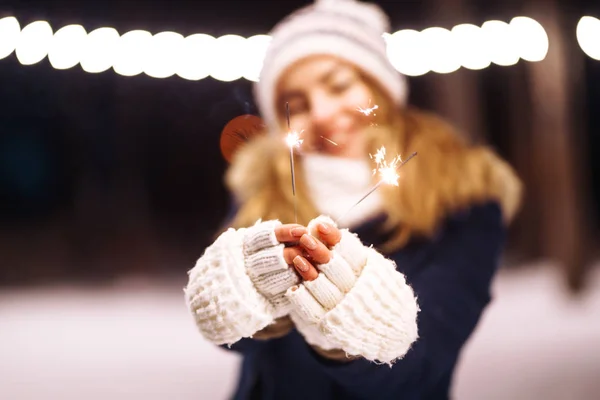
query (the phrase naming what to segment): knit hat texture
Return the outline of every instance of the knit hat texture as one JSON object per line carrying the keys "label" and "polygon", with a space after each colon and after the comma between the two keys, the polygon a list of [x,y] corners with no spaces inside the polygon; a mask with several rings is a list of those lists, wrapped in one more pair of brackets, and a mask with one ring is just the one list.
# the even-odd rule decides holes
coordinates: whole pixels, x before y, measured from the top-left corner
{"label": "knit hat texture", "polygon": [[388,16],[377,5],[354,0],[317,0],[312,4],[295,11],[276,25],[270,33],[271,40],[264,59],[259,79],[254,88],[255,98],[262,117],[268,127],[273,130],[277,130],[277,108],[285,106],[275,104],[276,86],[282,74],[289,67],[296,62],[313,55],[331,55],[351,63],[376,82],[385,93],[398,105],[405,105],[407,97],[407,88],[406,79],[396,71],[388,59],[386,43],[382,35],[390,30]]}

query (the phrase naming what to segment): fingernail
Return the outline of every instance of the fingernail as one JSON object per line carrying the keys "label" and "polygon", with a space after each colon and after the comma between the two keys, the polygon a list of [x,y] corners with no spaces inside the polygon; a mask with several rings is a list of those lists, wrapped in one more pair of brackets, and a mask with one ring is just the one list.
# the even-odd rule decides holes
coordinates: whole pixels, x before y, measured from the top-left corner
{"label": "fingernail", "polygon": [[310,267],[310,265],[300,256],[296,256],[293,260],[294,265],[296,268],[302,272],[306,272],[309,271]]}
{"label": "fingernail", "polygon": [[326,223],[323,223],[319,224],[318,228],[321,233],[328,234],[331,230],[329,226],[330,225],[324,224]]}
{"label": "fingernail", "polygon": [[301,244],[303,245],[310,250],[314,250],[317,248],[317,244],[315,240],[310,236],[305,234],[305,235],[302,236],[300,240]]}
{"label": "fingernail", "polygon": [[306,229],[302,227],[295,227],[297,228],[292,228],[291,231],[290,230],[292,236],[296,237],[300,237],[304,234],[306,233]]}

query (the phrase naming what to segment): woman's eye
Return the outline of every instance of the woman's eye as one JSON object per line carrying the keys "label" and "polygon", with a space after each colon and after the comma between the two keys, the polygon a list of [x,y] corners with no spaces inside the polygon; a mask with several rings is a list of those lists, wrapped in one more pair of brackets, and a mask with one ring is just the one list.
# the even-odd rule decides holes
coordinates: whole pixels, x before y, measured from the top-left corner
{"label": "woman's eye", "polygon": [[350,87],[352,83],[350,80],[347,80],[338,82],[332,84],[331,88],[332,92],[338,94],[342,93]]}
{"label": "woman's eye", "polygon": [[297,114],[301,113],[306,109],[306,105],[302,102],[292,102],[294,103],[289,103],[289,108],[290,114]]}

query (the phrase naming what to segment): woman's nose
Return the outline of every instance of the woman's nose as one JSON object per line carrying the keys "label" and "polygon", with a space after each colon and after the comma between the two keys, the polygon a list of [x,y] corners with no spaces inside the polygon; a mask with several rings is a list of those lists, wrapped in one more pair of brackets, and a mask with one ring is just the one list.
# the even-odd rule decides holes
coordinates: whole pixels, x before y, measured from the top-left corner
{"label": "woman's nose", "polygon": [[311,110],[311,118],[314,125],[319,126],[330,124],[332,120],[335,116],[339,108],[335,101],[328,99],[324,96],[321,96],[313,100]]}

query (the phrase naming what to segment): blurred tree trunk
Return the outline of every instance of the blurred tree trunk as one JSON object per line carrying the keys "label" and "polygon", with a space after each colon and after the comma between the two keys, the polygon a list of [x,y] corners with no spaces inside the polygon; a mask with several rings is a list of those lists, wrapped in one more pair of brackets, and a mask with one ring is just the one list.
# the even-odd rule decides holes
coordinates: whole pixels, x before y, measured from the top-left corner
{"label": "blurred tree trunk", "polygon": [[[480,77],[479,73],[462,68],[457,71],[449,74],[430,73],[427,77],[427,81],[433,95],[430,100],[433,108],[442,116],[447,119],[472,141],[480,142],[486,137],[483,121],[481,94],[479,89]],[[467,0],[426,0],[428,26],[439,26],[449,30],[455,25],[472,22],[471,11]]]}
{"label": "blurred tree trunk", "polygon": [[[538,238],[537,246],[542,257],[558,261],[564,270],[569,287],[573,290],[579,290],[584,282],[585,266],[588,260],[591,241],[589,195],[587,188],[590,182],[585,173],[588,163],[586,158],[581,101],[582,80],[581,71],[581,60],[583,55],[573,41],[575,37],[575,25],[569,26],[566,13],[561,10],[556,0],[529,0],[526,14],[541,23],[548,35],[550,46],[546,59],[539,63],[527,63],[529,89],[531,93],[530,110],[531,129],[525,143],[520,136],[514,142],[520,154],[520,169],[527,172],[526,181],[528,212],[537,214],[530,218],[530,234]],[[515,99],[520,94],[515,92]]]}
{"label": "blurred tree trunk", "polygon": [[[544,62],[534,63],[522,61],[509,72],[507,81],[509,97],[506,116],[508,126],[510,157],[525,185],[525,197],[522,210],[512,231],[516,249],[527,259],[549,259],[558,262],[563,269],[569,287],[575,291],[582,286],[591,243],[589,195],[586,190],[590,182],[585,173],[588,164],[586,159],[582,110],[581,60],[583,56],[575,40],[575,24],[565,27],[567,15],[556,0],[527,0],[522,14],[529,16],[542,24],[548,33],[550,44],[549,52]],[[452,122],[476,142],[487,139],[482,117],[483,113],[482,98],[478,80],[481,75],[463,69],[448,75],[428,74],[426,78],[432,92],[431,103],[434,109]],[[467,0],[428,0],[426,4],[428,25],[450,29],[456,24],[472,22],[472,11]]]}

